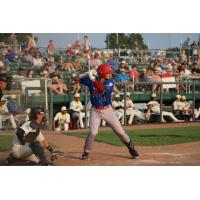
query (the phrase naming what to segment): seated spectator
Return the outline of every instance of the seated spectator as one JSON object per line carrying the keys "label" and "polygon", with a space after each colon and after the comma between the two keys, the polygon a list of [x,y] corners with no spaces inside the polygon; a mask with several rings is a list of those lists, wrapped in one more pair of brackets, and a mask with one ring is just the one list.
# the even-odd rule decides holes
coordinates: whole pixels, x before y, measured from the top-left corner
{"label": "seated spectator", "polygon": [[62,106],[61,108],[61,112],[59,112],[55,115],[54,120],[54,126],[56,131],[60,131],[65,130],[63,131],[68,131],[70,122],[70,116],[67,112],[67,110],[66,106]]}
{"label": "seated spectator", "polygon": [[[160,105],[156,99],[156,95],[154,92],[151,97],[152,97],[151,102],[150,100],[147,104],[148,106],[148,110],[152,111],[154,114],[159,115],[160,115]],[[162,110],[161,122],[166,122],[164,118],[164,116],[168,116],[175,122],[183,122],[183,120],[180,120],[176,118],[173,114],[174,113],[163,111]]]}
{"label": "seated spectator", "polygon": [[[72,94],[79,93],[79,92],[81,88],[80,82],[75,80],[72,80],[71,84],[72,88],[72,93],[71,91]],[[73,75],[72,74],[72,76],[73,76]]]}
{"label": "seated spectator", "polygon": [[84,128],[83,117],[84,119],[85,115],[84,111],[83,106],[80,100],[80,95],[81,94],[77,93],[74,95],[74,99],[70,104],[70,110],[72,118],[73,119],[78,119],[79,124],[80,122],[80,127],[83,128]]}
{"label": "seated spectator", "polygon": [[12,114],[13,114],[14,118],[18,123],[19,124],[23,122],[28,121],[29,119],[30,108],[29,108],[24,111],[22,111],[21,107],[19,105],[16,100],[16,95],[12,95],[10,98],[10,102],[9,100],[7,104],[8,111]]}
{"label": "seated spectator", "polygon": [[0,102],[0,129],[2,129],[2,122],[8,120],[10,121],[12,128],[13,129],[15,130],[17,128],[15,120],[13,114],[9,112],[6,104],[7,99],[4,97],[3,96]]}
{"label": "seated spectator", "polygon": [[32,79],[33,77],[34,71],[31,69],[29,69],[26,74],[26,78],[28,79]]}
{"label": "seated spectator", "polygon": [[28,52],[30,51],[26,50],[24,52],[23,59],[27,62],[31,64],[33,63],[33,56]]}
{"label": "seated spectator", "polygon": [[162,81],[162,79],[160,75],[160,72],[157,68],[154,72],[154,80],[155,84],[154,85],[153,83],[152,89],[152,93],[156,93],[159,92],[160,86],[161,85],[155,83],[161,83]]}
{"label": "seated spectator", "polygon": [[120,100],[120,96],[119,94],[115,94],[114,96],[114,100],[112,102],[112,106],[115,112],[116,116],[118,119],[119,121],[121,118],[121,122],[123,126],[124,124],[124,105]]}
{"label": "seated spectator", "polygon": [[125,69],[120,69],[120,71],[116,76],[116,81],[119,82],[127,82],[129,79],[127,74],[126,76],[126,72]]}
{"label": "seated spectator", "polygon": [[14,48],[14,49],[9,52],[6,56],[5,58],[9,60],[11,62],[18,62],[19,57],[17,53],[17,49]]}
{"label": "seated spectator", "polygon": [[35,57],[33,59],[33,67],[36,67],[41,68],[44,64],[44,63],[41,57],[40,53],[36,53]]}
{"label": "seated spectator", "polygon": [[75,55],[76,55],[74,51],[72,50],[71,45],[68,45],[66,51],[66,55],[70,57],[75,57]]}
{"label": "seated spectator", "polygon": [[26,35],[27,41],[27,45],[26,50],[27,50],[30,51],[28,50],[34,49],[35,51],[36,47],[36,44],[33,37],[32,37],[28,35],[27,37]]}
{"label": "seated spectator", "polygon": [[192,73],[192,75],[196,76],[200,76],[200,65],[199,65],[196,63],[194,63],[191,73]]}
{"label": "seated spectator", "polygon": [[128,71],[129,67],[128,63],[124,60],[122,60],[121,65],[120,63],[119,69],[123,69],[121,68],[126,69],[127,69]]}
{"label": "seated spectator", "polygon": [[182,76],[187,76],[191,75],[191,71],[188,69],[187,68],[187,64],[185,62],[181,62],[181,64],[177,69],[179,73],[179,74],[182,78]]}
{"label": "seated spectator", "polygon": [[[147,68],[143,68],[142,71],[139,76],[139,82],[147,82],[148,78],[147,77]],[[147,89],[148,89],[148,85],[144,84],[140,84],[139,86],[139,90],[144,91]]]}
{"label": "seated spectator", "polygon": [[13,75],[12,77],[15,79],[25,79],[25,73],[23,68],[19,68],[18,70],[18,74]]}
{"label": "seated spectator", "polygon": [[107,60],[107,64],[109,64],[112,68],[113,70],[117,69],[118,65],[117,60],[116,62],[113,58],[113,54],[109,54],[109,59]]}
{"label": "seated spectator", "polygon": [[91,68],[92,68],[96,69],[98,66],[102,64],[102,59],[101,61],[100,54],[97,52],[96,52],[93,59],[90,60]]}
{"label": "seated spectator", "polygon": [[48,88],[50,88],[54,93],[55,91],[55,94],[59,96],[63,95],[63,92],[62,85],[61,85],[58,83],[52,83],[52,81],[49,77],[49,75],[48,70],[47,72],[46,70],[42,72],[42,77],[48,79],[47,84]]}
{"label": "seated spectator", "polygon": [[137,70],[137,65],[134,64],[132,67],[133,68],[129,70],[129,76],[130,80],[132,80],[136,82],[140,81],[139,80],[139,74]]}
{"label": "seated spectator", "polygon": [[[145,116],[144,113],[143,113],[137,109],[135,107],[132,100],[130,98],[130,94],[128,91],[126,94],[126,115],[129,116],[128,124],[131,125],[133,123],[133,119],[135,115],[138,119],[145,120]],[[123,106],[125,104],[124,102],[124,98],[122,101]]]}
{"label": "seated spectator", "polygon": [[61,91],[62,93],[66,93],[68,90],[67,85],[64,83],[60,74],[60,70],[57,68],[56,68],[54,73],[50,74],[50,78],[52,79],[52,83],[55,84],[59,84],[61,87]]}

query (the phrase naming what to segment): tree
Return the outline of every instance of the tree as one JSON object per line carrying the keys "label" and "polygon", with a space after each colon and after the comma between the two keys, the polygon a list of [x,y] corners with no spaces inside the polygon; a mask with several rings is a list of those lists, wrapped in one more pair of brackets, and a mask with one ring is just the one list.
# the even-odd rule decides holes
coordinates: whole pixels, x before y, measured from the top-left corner
{"label": "tree", "polygon": [[[126,34],[122,33],[116,34],[118,33],[110,33],[112,34],[107,34],[105,42],[106,42],[108,49],[108,41],[109,43],[109,48],[119,48],[124,47],[129,49],[133,49],[135,44],[137,43],[140,49],[148,49],[147,45],[144,42],[144,40],[141,34],[135,33]],[[118,36],[118,46],[117,43],[117,34]],[[108,38],[109,36],[109,40]]]}
{"label": "tree", "polygon": [[[105,41],[107,45],[107,47],[112,49],[121,47],[122,46],[127,43],[127,36],[123,33],[110,33],[109,35],[108,33]],[[109,41],[109,45],[108,43]]]}

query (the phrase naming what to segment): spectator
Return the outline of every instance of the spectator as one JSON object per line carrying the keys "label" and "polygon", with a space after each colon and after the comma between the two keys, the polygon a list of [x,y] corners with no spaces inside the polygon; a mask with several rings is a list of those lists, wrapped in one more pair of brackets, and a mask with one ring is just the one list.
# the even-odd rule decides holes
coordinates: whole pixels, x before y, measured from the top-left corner
{"label": "spectator", "polygon": [[55,82],[55,84],[59,84],[61,87],[61,89],[62,93],[66,93],[68,90],[67,85],[64,83],[60,74],[60,70],[57,68],[56,67],[54,74],[53,72],[50,76],[52,80],[53,85]]}
{"label": "spectator", "polygon": [[79,124],[80,122],[80,127],[83,128],[84,128],[83,119],[85,117],[85,113],[82,111],[84,111],[83,106],[80,100],[80,95],[81,94],[77,93],[74,95],[74,99],[70,104],[70,108],[72,119],[78,119]]}
{"label": "spectator", "polygon": [[55,47],[53,41],[54,40],[49,40],[49,43],[47,47],[47,53],[50,55],[54,55],[55,53]]}
{"label": "spectator", "polygon": [[0,129],[2,129],[2,121],[4,121],[9,120],[12,126],[12,129],[15,130],[17,128],[15,120],[13,114],[9,112],[6,104],[7,99],[4,97],[3,96],[0,102]]}
{"label": "spectator", "polygon": [[132,68],[129,72],[129,76],[130,80],[132,80],[136,82],[140,81],[139,80],[139,72],[137,70],[137,65],[134,64],[132,67]]}
{"label": "spectator", "polygon": [[28,52],[30,51],[26,50],[24,52],[23,59],[27,62],[31,64],[33,64],[33,56]]}
{"label": "spectator", "polygon": [[18,123],[18,124],[22,124],[21,123],[29,120],[29,118],[30,108],[27,109],[23,112],[21,108],[17,102],[16,99],[16,95],[11,95],[10,100],[7,104],[8,111],[12,114],[13,114],[14,118]]}
{"label": "spectator", "polygon": [[192,75],[196,76],[200,76],[200,65],[199,65],[196,63],[194,63],[191,73],[192,73]]}
{"label": "spectator", "polygon": [[12,33],[9,39],[9,43],[13,46],[18,46],[18,44],[17,37],[15,33]]}
{"label": "spectator", "polygon": [[107,64],[109,64],[112,68],[113,70],[117,69],[118,65],[117,60],[116,62],[113,58],[113,54],[109,54],[109,59],[107,60]]}
{"label": "spectator", "polygon": [[33,78],[34,72],[32,69],[29,69],[26,74],[26,78],[31,79]]}
{"label": "spectator", "polygon": [[70,120],[70,116],[67,112],[67,110],[66,106],[62,106],[61,108],[61,112],[58,112],[54,118],[54,126],[56,131],[62,131],[60,130],[68,131],[69,127]]}
{"label": "spectator", "polygon": [[11,62],[18,62],[19,57],[18,59],[17,49],[15,48],[9,52],[6,56],[5,58],[9,60]]}
{"label": "spectator", "polygon": [[[149,108],[154,114],[159,115],[160,115],[160,105],[156,99],[156,95],[154,92],[151,97],[152,97],[151,102],[150,100],[147,104],[148,106],[148,110]],[[174,113],[163,111],[162,110],[161,122],[166,122],[164,118],[164,116],[168,116],[175,122],[183,122],[183,120],[180,120],[176,118],[173,114]]]}
{"label": "spectator", "polygon": [[33,59],[33,67],[36,67],[41,68],[44,64],[44,63],[41,57],[40,53],[36,53],[35,57]]}
{"label": "spectator", "polygon": [[18,70],[18,74],[13,75],[12,77],[15,79],[25,79],[25,73],[23,68],[19,68]]}
{"label": "spectator", "polygon": [[[72,80],[72,84],[71,82],[72,88],[72,94],[79,93],[79,92],[81,88],[80,82],[75,80]],[[73,75],[72,76],[73,78]]]}
{"label": "spectator", "polygon": [[116,75],[116,81],[119,82],[127,82],[129,79],[127,75],[126,74],[125,69],[120,69],[120,73]]}
{"label": "spectator", "polygon": [[26,38],[27,38],[27,46],[26,50],[28,50],[28,51],[32,49],[36,50],[34,49],[36,49],[36,44],[33,37],[32,37],[28,35]]}
{"label": "spectator", "polygon": [[47,84],[48,88],[50,88],[54,93],[55,91],[55,94],[59,96],[63,95],[63,93],[62,86],[60,84],[56,83],[52,83],[52,81],[49,77],[49,75],[48,70],[47,72],[46,70],[42,72],[42,76],[43,78],[48,79]]}
{"label": "spectator", "polygon": [[95,53],[94,57],[95,58],[90,60],[91,68],[95,68],[95,69],[100,65],[102,64],[102,61],[100,57],[100,55],[97,51],[97,53]]}
{"label": "spectator", "polygon": [[82,44],[84,52],[85,51],[86,51],[90,50],[90,43],[89,39],[87,35],[85,35],[83,39],[83,44]]}

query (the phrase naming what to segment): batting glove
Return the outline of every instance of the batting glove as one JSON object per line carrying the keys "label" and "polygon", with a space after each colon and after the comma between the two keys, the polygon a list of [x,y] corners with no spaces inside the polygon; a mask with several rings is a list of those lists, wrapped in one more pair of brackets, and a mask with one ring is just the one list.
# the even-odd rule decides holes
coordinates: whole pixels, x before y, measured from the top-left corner
{"label": "batting glove", "polygon": [[94,70],[90,70],[88,73],[88,77],[90,78],[90,80],[94,81],[96,78],[97,73],[96,70],[92,69]]}

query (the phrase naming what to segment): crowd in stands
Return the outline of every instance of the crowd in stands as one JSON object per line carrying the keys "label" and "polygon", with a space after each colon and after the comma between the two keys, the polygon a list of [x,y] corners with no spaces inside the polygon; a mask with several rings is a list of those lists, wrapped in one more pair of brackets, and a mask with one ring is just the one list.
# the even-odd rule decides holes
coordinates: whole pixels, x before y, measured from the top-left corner
{"label": "crowd in stands", "polygon": [[[160,115],[160,106],[156,99],[156,94],[160,93],[161,87],[160,82],[178,82],[187,79],[200,78],[200,64],[199,49],[200,43],[193,41],[189,36],[182,46],[180,53],[170,57],[158,51],[151,55],[144,51],[142,60],[146,62],[142,66],[138,61],[140,57],[135,50],[131,55],[138,62],[132,63],[123,48],[124,55],[118,56],[114,50],[95,49],[91,49],[91,45],[88,36],[84,36],[82,44],[78,40],[73,44],[68,44],[66,49],[57,49],[53,40],[50,40],[45,50],[38,47],[32,36],[27,36],[27,41],[19,45],[16,34],[11,34],[10,41],[8,45],[0,41],[0,73],[6,72],[11,73],[15,80],[30,80],[33,78],[43,78],[48,79],[48,87],[58,96],[73,94],[75,98],[71,103],[69,107],[69,117],[67,114],[65,122],[69,125],[63,125],[63,120],[60,119],[67,113],[67,109],[64,105],[59,113],[54,119],[56,122],[57,130],[67,130],[74,125],[78,121],[80,128],[84,128],[84,118],[88,117],[89,113],[85,115],[84,108],[80,101],[80,95],[83,91],[82,86],[77,82],[73,80],[74,74],[82,73],[91,69],[96,69],[101,63],[107,63],[113,68],[113,78],[117,84],[116,93],[113,97],[113,107],[116,111],[116,114],[123,125],[124,123],[124,100],[120,101],[120,93],[123,89],[120,84],[129,82],[126,95],[126,112],[128,124],[132,124],[135,117],[142,121],[151,121],[151,115]],[[173,121],[179,122],[183,120],[192,120],[192,107],[184,98],[177,95],[177,98],[173,105],[173,112],[163,111],[161,121],[166,122],[165,116],[167,116]],[[130,97],[131,91],[142,92],[149,91],[152,95],[152,100],[145,105],[147,106],[144,113],[135,106]],[[171,89],[176,91],[177,94],[188,90],[184,84],[178,84],[172,87],[163,87],[165,92],[169,93]],[[17,113],[12,113],[5,110],[9,118],[12,114],[16,118]],[[10,119],[13,129],[17,127],[12,117]],[[199,118],[199,109],[195,109],[195,118]],[[26,113],[22,112],[20,114],[26,116]],[[11,70],[15,68],[15,73]],[[70,120],[70,117],[76,121]],[[2,127],[0,119],[0,128]],[[180,100],[181,106],[178,104]]]}

